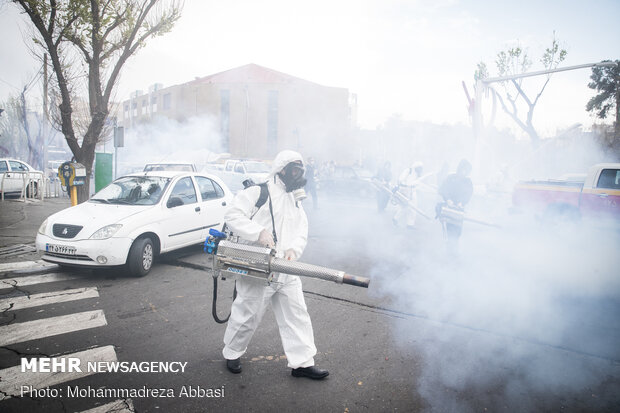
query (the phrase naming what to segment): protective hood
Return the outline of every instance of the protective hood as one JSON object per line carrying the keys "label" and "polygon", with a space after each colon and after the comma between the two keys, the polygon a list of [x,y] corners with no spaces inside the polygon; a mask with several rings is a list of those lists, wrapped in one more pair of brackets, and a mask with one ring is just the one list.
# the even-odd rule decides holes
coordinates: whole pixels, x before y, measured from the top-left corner
{"label": "protective hood", "polygon": [[281,171],[285,166],[291,162],[297,161],[301,161],[303,164],[303,159],[301,155],[297,152],[290,150],[284,150],[279,152],[273,162],[271,171],[268,177],[271,178]]}
{"label": "protective hood", "polygon": [[274,161],[270,177],[280,174],[278,175],[285,186],[287,192],[291,192],[304,187],[307,181],[304,177],[303,157],[297,152],[286,150],[279,153],[276,157]]}

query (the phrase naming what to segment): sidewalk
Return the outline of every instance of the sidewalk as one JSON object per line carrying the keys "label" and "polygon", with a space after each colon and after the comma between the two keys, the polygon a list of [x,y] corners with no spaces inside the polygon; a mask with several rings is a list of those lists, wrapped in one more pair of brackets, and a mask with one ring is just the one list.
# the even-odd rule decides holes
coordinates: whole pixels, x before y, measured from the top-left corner
{"label": "sidewalk", "polygon": [[12,263],[28,261],[39,261],[39,256],[35,250],[35,240],[39,226],[49,215],[71,206],[69,198],[47,198],[42,201],[37,200],[25,202],[17,199],[6,199],[0,203],[0,273],[10,270],[4,263]]}

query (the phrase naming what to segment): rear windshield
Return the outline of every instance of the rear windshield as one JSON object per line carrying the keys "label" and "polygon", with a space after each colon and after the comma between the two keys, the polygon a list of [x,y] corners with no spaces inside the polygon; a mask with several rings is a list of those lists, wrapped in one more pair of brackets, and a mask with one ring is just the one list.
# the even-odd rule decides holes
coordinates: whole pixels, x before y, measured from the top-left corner
{"label": "rear windshield", "polygon": [[144,172],[157,171],[175,171],[194,172],[195,170],[192,164],[149,164],[144,167]]}

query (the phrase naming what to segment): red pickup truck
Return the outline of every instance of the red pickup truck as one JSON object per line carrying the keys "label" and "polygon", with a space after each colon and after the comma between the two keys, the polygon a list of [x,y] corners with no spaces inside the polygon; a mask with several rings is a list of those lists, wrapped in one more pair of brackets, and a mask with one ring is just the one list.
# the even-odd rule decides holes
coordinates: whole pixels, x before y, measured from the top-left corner
{"label": "red pickup truck", "polygon": [[513,206],[516,210],[533,212],[542,216],[541,218],[578,220],[582,218],[612,219],[620,223],[620,163],[601,163],[591,167],[586,175],[574,175],[563,179],[522,181],[515,185],[512,198]]}

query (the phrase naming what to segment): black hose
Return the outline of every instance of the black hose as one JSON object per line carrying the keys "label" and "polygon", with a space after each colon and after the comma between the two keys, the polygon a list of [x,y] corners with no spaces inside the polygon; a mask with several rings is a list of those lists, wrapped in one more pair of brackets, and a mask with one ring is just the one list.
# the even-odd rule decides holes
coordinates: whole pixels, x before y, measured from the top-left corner
{"label": "black hose", "polygon": [[[218,277],[213,277],[213,291],[212,310],[212,314],[215,321],[220,324],[223,324],[227,322],[229,318],[231,313],[229,313],[227,317],[223,320],[218,317],[217,312],[217,303],[216,305],[217,299],[217,291]],[[233,302],[235,299],[237,294],[236,287],[236,281],[235,284],[233,294]]]}

